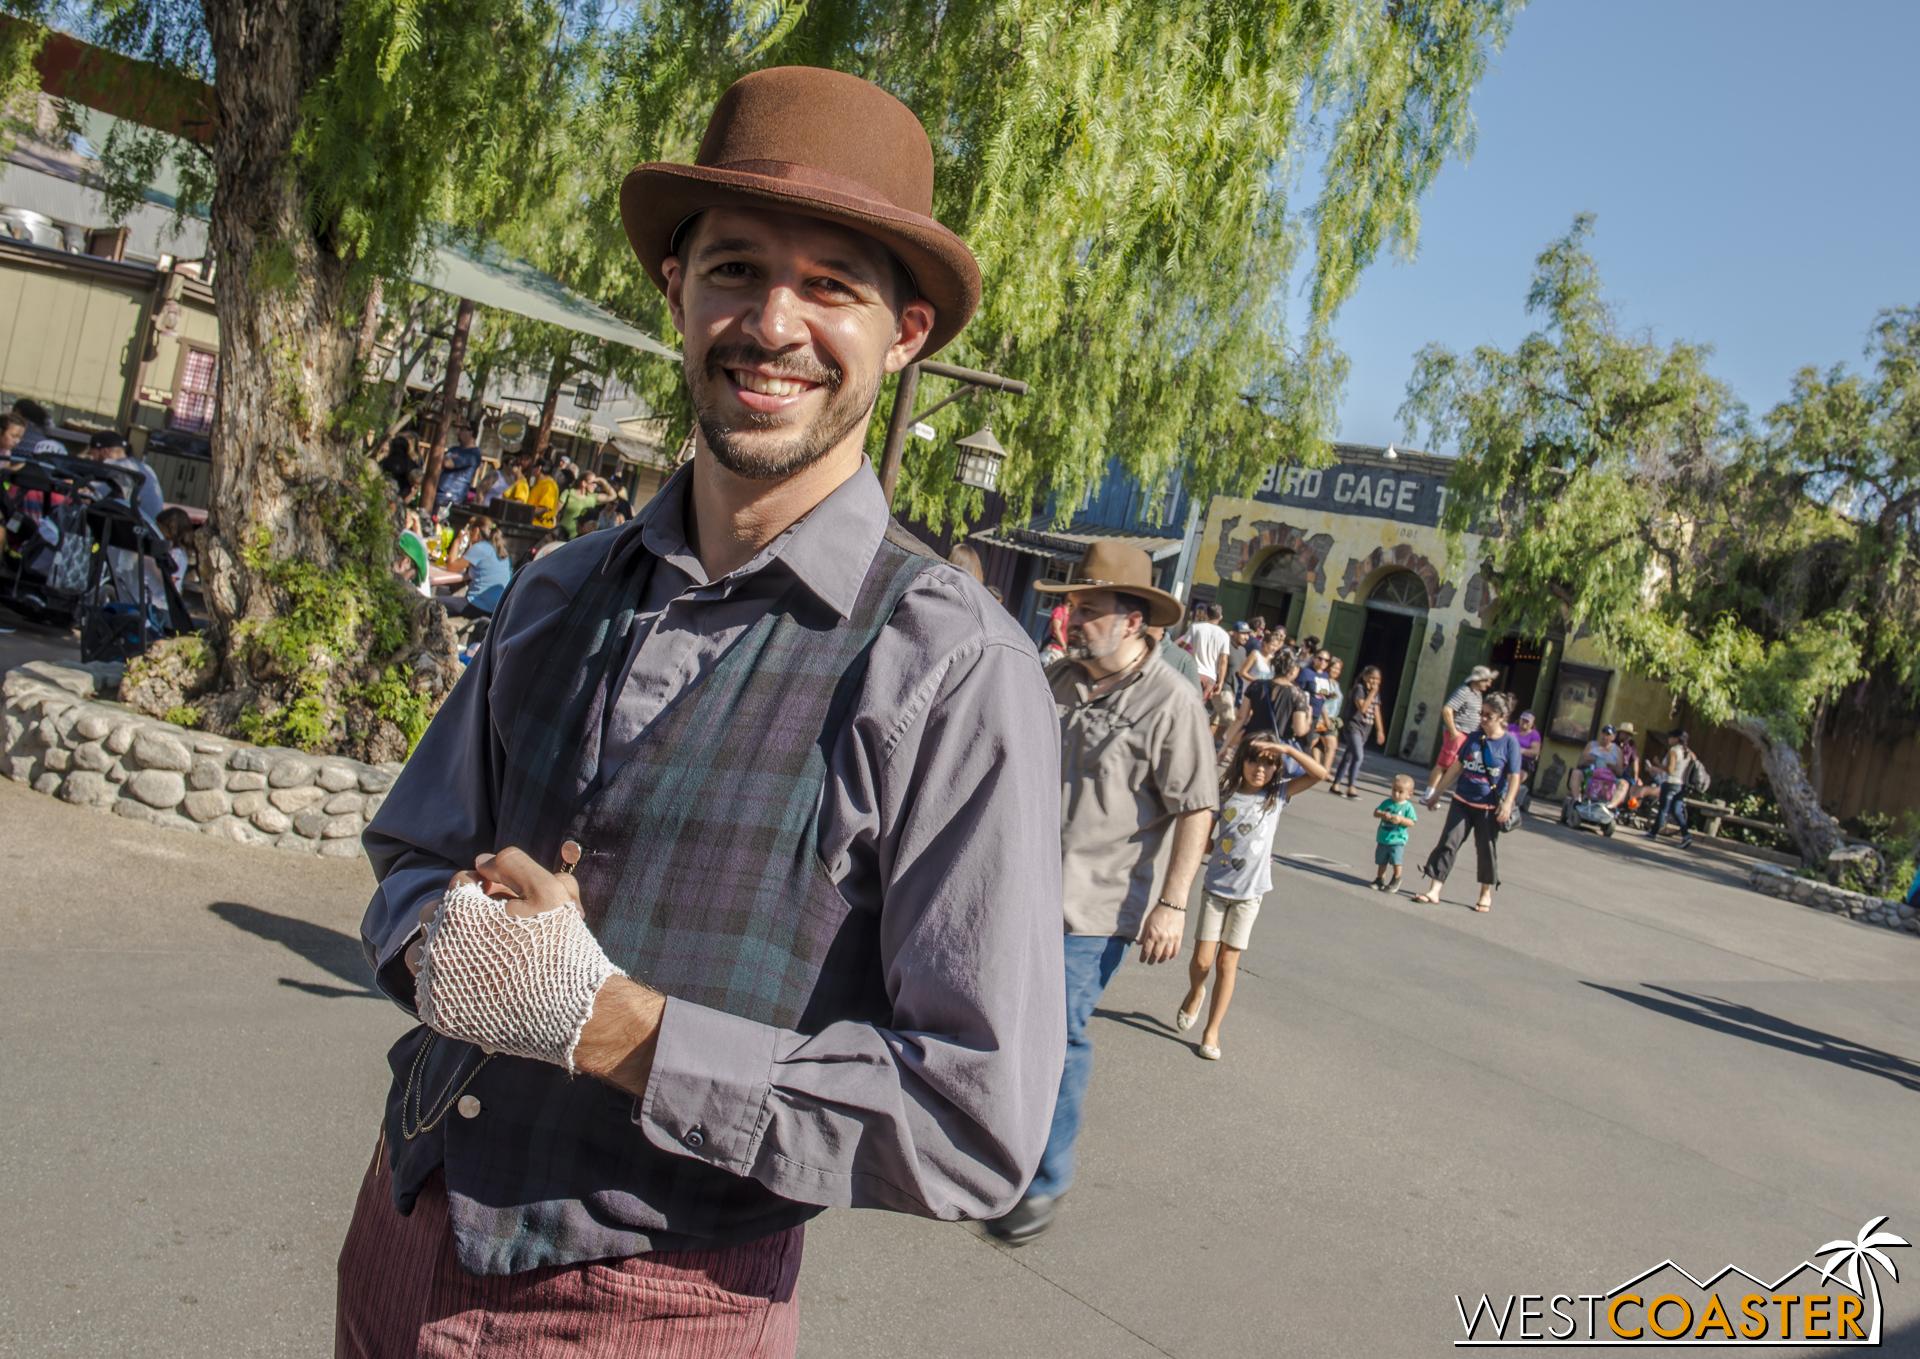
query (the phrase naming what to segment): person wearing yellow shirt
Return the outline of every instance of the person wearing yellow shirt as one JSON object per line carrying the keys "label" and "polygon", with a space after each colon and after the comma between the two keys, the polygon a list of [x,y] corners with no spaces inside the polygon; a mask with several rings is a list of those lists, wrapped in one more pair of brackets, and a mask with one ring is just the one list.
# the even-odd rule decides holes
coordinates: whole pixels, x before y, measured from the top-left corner
{"label": "person wearing yellow shirt", "polygon": [[552,474],[551,462],[543,460],[533,481],[526,498],[536,509],[533,521],[536,527],[550,528],[554,526],[560,498],[558,485]]}

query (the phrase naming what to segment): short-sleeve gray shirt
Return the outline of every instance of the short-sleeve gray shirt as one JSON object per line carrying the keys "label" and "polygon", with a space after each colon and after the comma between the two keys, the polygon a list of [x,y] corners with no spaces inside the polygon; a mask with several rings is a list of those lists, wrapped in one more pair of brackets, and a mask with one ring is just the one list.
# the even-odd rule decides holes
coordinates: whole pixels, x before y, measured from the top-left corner
{"label": "short-sleeve gray shirt", "polygon": [[1066,933],[1074,935],[1134,937],[1153,902],[1171,855],[1169,830],[1178,814],[1215,807],[1218,802],[1214,752],[1206,711],[1193,684],[1153,653],[1134,675],[1100,698],[1090,700],[1084,671],[1076,661],[1062,660],[1049,667],[1048,676],[1062,724],[1062,873]]}

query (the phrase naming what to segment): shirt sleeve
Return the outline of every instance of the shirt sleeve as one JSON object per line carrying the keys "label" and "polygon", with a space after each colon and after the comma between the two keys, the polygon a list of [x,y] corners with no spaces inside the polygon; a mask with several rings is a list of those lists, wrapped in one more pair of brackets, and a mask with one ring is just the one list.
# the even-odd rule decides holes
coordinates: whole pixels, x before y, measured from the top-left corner
{"label": "shirt sleeve", "polygon": [[[881,955],[893,1012],[885,1024],[836,1022],[811,1035],[756,1023],[673,998],[666,1003],[649,1085],[632,1117],[653,1145],[757,1180],[782,1197],[818,1205],[890,1209],[947,1220],[998,1216],[1013,1204],[1033,1176],[1050,1127],[1065,1048],[1059,825],[1059,726],[1037,656],[1006,620],[966,653],[928,668],[926,651],[907,665],[875,645],[866,690],[903,696],[858,708],[836,747],[828,793],[858,832],[843,846],[823,845],[827,865],[844,894],[879,888]],[[1003,612],[970,582],[940,587]]]}
{"label": "shirt sleeve", "polygon": [[1181,814],[1202,808],[1213,809],[1219,804],[1215,755],[1207,714],[1196,696],[1188,698],[1189,691],[1184,691],[1166,706],[1163,716],[1164,724],[1153,765],[1153,775],[1163,808],[1171,814]]}

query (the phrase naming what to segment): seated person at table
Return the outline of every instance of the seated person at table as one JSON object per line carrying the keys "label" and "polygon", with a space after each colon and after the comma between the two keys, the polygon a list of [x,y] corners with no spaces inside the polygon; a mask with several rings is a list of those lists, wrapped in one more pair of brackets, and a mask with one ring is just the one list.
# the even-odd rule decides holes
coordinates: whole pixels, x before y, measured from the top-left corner
{"label": "seated person at table", "polygon": [[440,601],[452,616],[491,616],[511,577],[512,570],[504,537],[491,519],[481,515],[473,518],[455,543],[446,564],[447,570],[467,572],[468,589],[465,597],[447,597]]}

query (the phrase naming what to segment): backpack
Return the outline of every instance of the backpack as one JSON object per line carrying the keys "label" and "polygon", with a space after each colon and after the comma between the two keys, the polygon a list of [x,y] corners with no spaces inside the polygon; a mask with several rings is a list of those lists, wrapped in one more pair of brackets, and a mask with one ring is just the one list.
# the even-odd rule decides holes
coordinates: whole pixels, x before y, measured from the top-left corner
{"label": "backpack", "polygon": [[1690,797],[1701,797],[1706,795],[1710,789],[1712,780],[1711,776],[1697,756],[1691,757],[1683,778],[1683,792]]}

